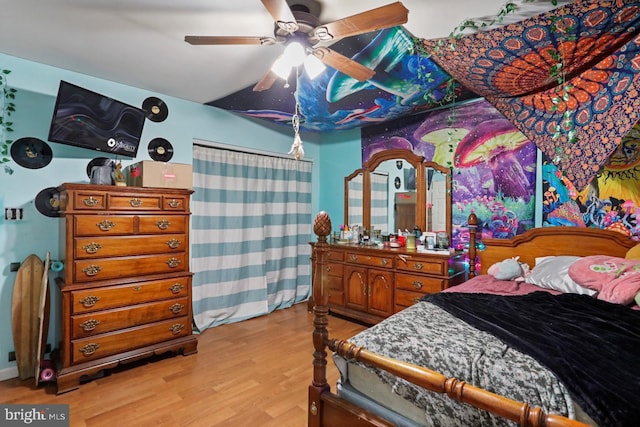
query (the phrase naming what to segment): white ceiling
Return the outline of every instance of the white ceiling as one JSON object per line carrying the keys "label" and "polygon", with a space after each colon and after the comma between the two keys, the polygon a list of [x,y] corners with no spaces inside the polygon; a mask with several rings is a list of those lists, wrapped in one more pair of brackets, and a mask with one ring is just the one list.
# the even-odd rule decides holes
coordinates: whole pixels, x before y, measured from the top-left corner
{"label": "white ceiling", "polygon": [[[273,36],[274,20],[259,0],[0,0],[2,19],[0,26],[0,51],[10,55],[148,90],[160,95],[164,94],[201,103],[217,99],[256,83],[283,49],[282,45],[266,46],[241,45],[231,46],[195,46],[184,42],[184,35]],[[414,35],[423,38],[446,37],[462,20],[496,14],[505,0],[401,0],[409,12],[409,21],[404,27]],[[393,2],[393,0],[320,0],[322,4],[321,22],[329,22]]]}

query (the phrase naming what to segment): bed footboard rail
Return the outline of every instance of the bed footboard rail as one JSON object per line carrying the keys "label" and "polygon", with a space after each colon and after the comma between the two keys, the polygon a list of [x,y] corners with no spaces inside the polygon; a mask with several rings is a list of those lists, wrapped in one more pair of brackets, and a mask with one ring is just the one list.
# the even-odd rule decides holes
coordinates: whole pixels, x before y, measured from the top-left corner
{"label": "bed footboard rail", "polygon": [[513,421],[524,427],[590,427],[586,424],[559,415],[547,414],[542,408],[513,400],[461,381],[453,377],[449,378],[435,371],[413,364],[386,357],[369,351],[343,340],[330,339],[327,343],[329,349],[348,360],[354,360],[383,370],[433,392],[442,393],[453,399],[493,413],[500,416]]}

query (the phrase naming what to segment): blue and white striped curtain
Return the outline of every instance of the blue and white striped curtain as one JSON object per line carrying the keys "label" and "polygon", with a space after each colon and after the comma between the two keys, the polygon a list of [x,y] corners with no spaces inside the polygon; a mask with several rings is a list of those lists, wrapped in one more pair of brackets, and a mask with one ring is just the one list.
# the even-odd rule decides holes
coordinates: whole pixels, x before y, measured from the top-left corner
{"label": "blue and white striped curtain", "polygon": [[389,176],[385,173],[377,173],[375,172],[370,174],[371,186],[371,230],[376,229],[381,230],[382,233],[388,233],[389,231],[388,225],[389,211],[389,200],[388,196],[389,192]]}
{"label": "blue and white striped curtain", "polygon": [[218,325],[235,322],[269,313],[276,309],[289,307],[309,298],[311,286],[310,246],[311,234],[311,162],[193,145],[194,193],[192,199],[192,236],[193,306],[195,323],[199,331]]}

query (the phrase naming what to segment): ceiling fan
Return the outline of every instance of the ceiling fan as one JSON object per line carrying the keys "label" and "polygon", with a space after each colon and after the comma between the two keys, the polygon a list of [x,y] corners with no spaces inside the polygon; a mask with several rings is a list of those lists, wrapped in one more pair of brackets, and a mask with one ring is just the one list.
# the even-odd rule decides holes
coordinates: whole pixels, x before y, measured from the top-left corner
{"label": "ceiling fan", "polygon": [[237,45],[248,44],[265,45],[282,44],[287,46],[284,53],[254,87],[253,91],[263,91],[269,89],[279,76],[286,78],[293,67],[304,64],[310,75],[319,71],[317,67],[329,66],[360,81],[366,81],[376,74],[373,70],[325,46],[343,38],[380,30],[406,23],[408,19],[408,11],[401,2],[396,2],[326,24],[319,24],[318,16],[320,8],[318,3],[311,3],[307,0],[273,0],[261,0],[263,4],[275,21],[274,37],[240,36],[185,36],[185,41],[193,45]]}

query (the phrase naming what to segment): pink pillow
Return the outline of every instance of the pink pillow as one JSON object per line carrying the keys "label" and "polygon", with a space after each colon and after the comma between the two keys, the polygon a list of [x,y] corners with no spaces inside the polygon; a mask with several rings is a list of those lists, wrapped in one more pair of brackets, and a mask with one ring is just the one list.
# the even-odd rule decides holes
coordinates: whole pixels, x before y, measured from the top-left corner
{"label": "pink pillow", "polygon": [[640,290],[640,260],[627,259],[605,255],[596,255],[580,258],[569,267],[569,275],[575,282],[584,287],[598,291],[597,298],[606,301],[626,305],[631,304]]}

